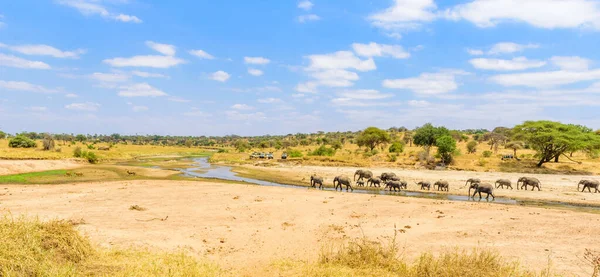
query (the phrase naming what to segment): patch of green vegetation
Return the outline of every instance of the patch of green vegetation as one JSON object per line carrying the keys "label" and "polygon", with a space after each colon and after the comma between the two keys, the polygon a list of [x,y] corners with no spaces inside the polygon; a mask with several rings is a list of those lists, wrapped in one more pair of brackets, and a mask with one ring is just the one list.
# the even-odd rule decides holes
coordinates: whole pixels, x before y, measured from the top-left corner
{"label": "patch of green vegetation", "polygon": [[0,183],[16,183],[25,184],[30,182],[35,179],[40,178],[51,176],[65,176],[67,170],[51,170],[49,171],[35,172],[18,174],[12,175],[8,175],[0,176]]}

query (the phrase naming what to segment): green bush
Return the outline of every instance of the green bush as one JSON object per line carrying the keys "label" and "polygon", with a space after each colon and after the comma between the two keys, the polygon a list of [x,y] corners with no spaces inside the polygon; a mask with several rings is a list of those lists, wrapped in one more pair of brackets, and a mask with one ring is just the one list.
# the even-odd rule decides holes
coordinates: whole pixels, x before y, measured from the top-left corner
{"label": "green bush", "polygon": [[467,145],[467,151],[469,154],[476,153],[477,149],[477,147],[478,143],[475,141],[470,141]]}
{"label": "green bush", "polygon": [[389,152],[392,153],[402,153],[404,149],[405,144],[402,142],[397,141],[397,142],[392,143],[392,144],[389,148]]}
{"label": "green bush", "polygon": [[95,148],[96,147],[92,144],[88,144],[90,145],[87,145],[87,148],[90,150],[94,150]]}
{"label": "green bush", "polygon": [[456,145],[456,141],[450,136],[446,135],[447,136],[442,136],[436,139],[436,145],[438,148],[438,152],[437,152],[441,157],[442,162],[448,164],[452,162],[453,158],[453,154],[456,149],[457,149]]}
{"label": "green bush", "polygon": [[33,140],[27,137],[20,135],[17,136],[9,140],[9,147],[14,148],[33,148],[37,147],[37,143]]}
{"label": "green bush", "polygon": [[394,154],[388,154],[388,162],[396,162],[398,157],[398,154],[396,153]]}
{"label": "green bush", "polygon": [[81,148],[81,146],[80,148],[79,146],[75,148],[74,151],[74,157],[79,158],[83,157],[82,156],[82,152],[83,152]]}
{"label": "green bush", "polygon": [[303,157],[303,155],[301,151],[299,150],[294,149],[290,149],[287,153],[289,157],[294,158],[299,158]]}
{"label": "green bush", "polygon": [[492,151],[487,150],[482,153],[483,157],[484,157],[488,158],[492,156],[493,152],[492,154]]}
{"label": "green bush", "polygon": [[89,163],[94,164],[98,162],[98,158],[96,154],[94,152],[82,150],[81,147],[76,147],[74,151],[74,157],[78,158],[82,158],[86,159]]}
{"label": "green bush", "polygon": [[222,148],[218,149],[217,153],[225,153],[229,152],[225,149]]}
{"label": "green bush", "polygon": [[311,153],[312,156],[332,156],[335,154],[336,150],[332,148],[327,147],[324,145],[322,145]]}
{"label": "green bush", "polygon": [[55,142],[53,138],[54,137],[47,135],[43,140],[43,150],[48,151],[53,150],[55,147]]}

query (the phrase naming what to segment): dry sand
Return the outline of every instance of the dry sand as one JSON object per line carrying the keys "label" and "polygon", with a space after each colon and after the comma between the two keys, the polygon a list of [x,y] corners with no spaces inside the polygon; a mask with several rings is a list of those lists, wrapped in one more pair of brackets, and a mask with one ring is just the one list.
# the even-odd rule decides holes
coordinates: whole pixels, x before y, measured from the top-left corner
{"label": "dry sand", "polygon": [[[120,181],[114,182],[38,186],[6,185],[0,186],[0,209],[5,213],[9,212],[14,216],[22,214],[48,219],[83,219],[87,223],[77,227],[99,245],[116,247],[141,246],[165,250],[186,249],[215,261],[224,267],[235,270],[241,275],[263,276],[269,274],[261,269],[280,259],[315,260],[322,246],[364,236],[371,239],[386,241],[394,235],[394,230],[404,229],[398,235],[398,242],[407,257],[411,258],[425,251],[437,253],[456,248],[470,250],[475,248],[496,250],[510,260],[518,260],[526,267],[539,270],[546,268],[550,259],[553,269],[569,276],[591,276],[591,271],[582,258],[585,249],[600,247],[600,214],[484,203],[457,202],[324,191],[203,182],[147,181]],[[130,211],[131,204],[146,207],[148,211]]]}
{"label": "dry sand", "polygon": [[79,167],[85,164],[76,160],[0,160],[0,175],[4,175],[17,174],[31,172],[64,169],[70,169]]}

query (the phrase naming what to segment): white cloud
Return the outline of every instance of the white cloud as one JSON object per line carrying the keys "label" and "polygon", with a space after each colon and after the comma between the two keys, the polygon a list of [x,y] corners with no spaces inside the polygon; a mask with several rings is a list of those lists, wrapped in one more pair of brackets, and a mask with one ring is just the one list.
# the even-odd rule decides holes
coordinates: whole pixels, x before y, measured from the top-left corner
{"label": "white cloud", "polygon": [[131,73],[136,76],[144,78],[169,78],[169,76],[157,73],[153,73],[138,71],[132,71]]}
{"label": "white cloud", "polygon": [[202,50],[198,49],[196,50],[190,50],[189,52],[190,54],[200,58],[203,59],[210,59],[211,61],[215,57]]}
{"label": "white cloud", "polygon": [[511,60],[497,59],[481,58],[473,59],[469,61],[475,68],[487,70],[509,71],[518,70],[523,70],[533,68],[538,68],[546,65],[546,62],[537,60],[529,60],[525,57],[518,57]]}
{"label": "white cloud", "polygon": [[153,87],[146,83],[139,83],[125,86],[121,86],[117,96],[126,97],[156,97],[165,96],[169,95],[160,90]]}
{"label": "white cloud", "polygon": [[174,56],[176,52],[176,47],[173,45],[157,43],[152,41],[145,41],[146,45],[152,49],[164,55],[169,56]]}
{"label": "white cloud", "polygon": [[435,11],[437,7],[433,0],[395,0],[392,6],[384,10],[369,16],[372,25],[387,30],[399,30],[399,31],[419,28],[422,23],[433,21],[436,17]]}
{"label": "white cloud", "polygon": [[422,100],[410,100],[409,102],[408,100],[408,105],[415,107],[426,107],[430,105],[430,103],[426,101]]}
{"label": "white cloud", "polygon": [[70,94],[66,94],[65,97],[70,98],[77,98],[78,96],[77,94],[69,93]]}
{"label": "white cloud", "polygon": [[550,87],[576,83],[584,81],[600,80],[600,69],[585,71],[569,71],[561,70],[557,71],[541,72],[496,75],[490,78],[490,80],[504,86],[523,86],[540,88],[541,87]]}
{"label": "white cloud", "polygon": [[226,111],[225,113],[229,119],[233,120],[246,121],[255,121],[262,120],[266,119],[266,115],[262,112],[250,113],[241,113],[238,111]]}
{"label": "white cloud", "polygon": [[393,94],[383,94],[376,90],[368,89],[359,89],[357,90],[346,90],[340,91],[336,93],[339,97],[344,98],[354,99],[367,100],[375,100],[389,98],[393,96]]}
{"label": "white cloud", "polygon": [[31,111],[36,112],[42,112],[47,111],[47,107],[39,106],[30,106],[32,107],[28,107],[25,109]]}
{"label": "white cloud", "polygon": [[100,1],[92,0],[58,0],[57,3],[74,8],[82,14],[86,16],[95,15],[99,15],[106,18],[123,22],[141,23],[142,21],[138,17],[131,15],[119,14],[115,14],[111,13],[103,6],[97,3]]}
{"label": "white cloud", "polygon": [[211,117],[212,115],[208,113],[203,112],[199,109],[194,107],[195,108],[190,108],[192,109],[188,112],[183,113],[183,115],[191,117]]}
{"label": "white cloud", "polygon": [[149,110],[149,108],[145,106],[133,106],[132,109],[134,112],[141,112]]}
{"label": "white cloud", "polygon": [[258,99],[257,102],[262,103],[270,104],[277,103],[282,103],[283,101],[281,99],[277,98],[265,98],[261,99]]}
{"label": "white cloud", "polygon": [[171,97],[170,97],[166,100],[173,102],[186,103],[191,102],[190,100],[179,97],[173,96]]}
{"label": "white cloud", "polygon": [[511,53],[520,52],[526,49],[535,48],[539,48],[539,45],[535,44],[519,44],[511,42],[502,42],[494,45],[488,53],[489,54],[493,55],[500,54],[506,54]]}
{"label": "white cloud", "polygon": [[11,46],[0,43],[0,48],[6,48],[12,51],[27,55],[50,56],[57,58],[79,58],[80,55],[86,53],[86,51],[82,49],[79,49],[71,51],[63,51],[51,46],[42,44],[38,45],[19,45]]}
{"label": "white cloud", "polygon": [[317,80],[318,85],[321,85],[331,87],[348,87],[354,85],[353,81],[360,79],[357,73],[345,70],[339,69],[333,69],[329,70],[316,71],[310,75]]}
{"label": "white cloud", "polygon": [[455,79],[455,75],[464,74],[459,72],[442,72],[438,73],[423,73],[417,77],[401,79],[387,79],[383,81],[382,85],[387,88],[404,89],[412,91],[419,94],[432,95],[441,94],[453,91],[457,89],[458,85]]}
{"label": "white cloud", "polygon": [[591,63],[589,59],[582,58],[577,56],[553,56],[550,60],[553,64],[557,66],[563,70],[576,71],[583,71],[588,70]]}
{"label": "white cloud", "polygon": [[249,70],[248,68],[248,73],[251,75],[255,76],[259,76],[263,75],[263,71],[262,70],[254,69],[250,68]]}
{"label": "white cloud", "polygon": [[102,61],[114,67],[141,67],[164,68],[169,68],[181,64],[185,63],[187,61],[171,56],[145,55],[147,56],[135,56],[128,58],[121,58],[121,57],[110,59],[106,59]]}
{"label": "white cloud", "polygon": [[483,55],[485,53],[481,50],[475,49],[467,49],[467,51],[470,55],[477,56]]}
{"label": "white cloud", "polygon": [[94,73],[90,75],[89,76],[89,77],[95,80],[105,82],[111,83],[118,82],[124,82],[129,80],[130,76],[126,74],[118,73]]}
{"label": "white cloud", "polygon": [[232,109],[241,110],[252,110],[255,108],[245,104],[235,104],[231,106]]}
{"label": "white cloud", "polygon": [[244,57],[244,62],[247,64],[253,64],[262,65],[269,64],[270,62],[270,60],[266,58],[262,57]]}
{"label": "white cloud", "polygon": [[307,57],[310,62],[308,69],[311,70],[338,69],[354,69],[360,71],[368,71],[375,70],[376,66],[373,59],[362,60],[354,55],[354,53],[349,51],[340,51],[329,54],[317,55],[311,55]]}
{"label": "white cloud", "polygon": [[5,89],[11,91],[24,91],[40,93],[54,93],[59,92],[59,91],[55,89],[51,89],[38,85],[32,84],[27,82],[15,81],[6,81],[0,80],[0,87],[1,89]]}
{"label": "white cloud", "polygon": [[226,72],[222,71],[219,71],[212,73],[209,78],[216,81],[222,82],[226,82],[230,77],[230,75]]}
{"label": "white cloud", "polygon": [[91,102],[86,102],[84,103],[73,103],[65,106],[66,109],[82,111],[86,111],[93,112],[98,110],[101,105],[97,103]]}
{"label": "white cloud", "polygon": [[307,10],[305,11],[311,10],[314,5],[312,2],[308,1],[304,0],[306,1],[303,1],[299,2],[297,7],[301,9]]}
{"label": "white cloud", "polygon": [[455,20],[463,19],[469,21],[482,28],[491,27],[504,22],[523,22],[539,28],[553,29],[560,28],[572,28],[587,27],[600,29],[600,6],[597,1],[583,0],[524,0],[520,1],[506,0],[475,0],[467,3],[458,5],[449,9],[444,12],[444,17]]}
{"label": "white cloud", "polygon": [[297,91],[303,93],[317,93],[317,89],[318,85],[316,82],[304,82],[306,83],[301,83],[296,86],[295,89]]}
{"label": "white cloud", "polygon": [[51,69],[50,65],[40,61],[32,61],[20,58],[15,56],[2,54],[0,52],[0,66],[4,66],[11,67],[27,69]]}
{"label": "white cloud", "polygon": [[397,59],[405,59],[410,57],[410,53],[404,50],[402,46],[398,45],[393,45],[379,44],[372,42],[368,44],[353,43],[352,46],[357,55],[370,58],[373,57],[377,57],[390,56]]}
{"label": "white cloud", "polygon": [[242,89],[238,88],[234,88],[230,89],[232,91],[241,93],[254,92],[280,92],[282,91],[281,88],[280,88],[276,86],[263,86],[265,87],[246,88]]}
{"label": "white cloud", "polygon": [[311,21],[317,21],[321,19],[318,15],[314,14],[309,14],[305,15],[302,15],[297,18],[300,23],[303,23]]}

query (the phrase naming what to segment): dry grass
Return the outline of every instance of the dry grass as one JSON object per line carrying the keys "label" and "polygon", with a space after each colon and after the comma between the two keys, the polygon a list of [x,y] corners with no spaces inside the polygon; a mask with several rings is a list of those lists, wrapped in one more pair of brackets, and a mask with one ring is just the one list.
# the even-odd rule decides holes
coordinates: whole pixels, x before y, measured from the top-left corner
{"label": "dry grass", "polygon": [[13,219],[6,217],[0,219],[0,272],[0,276],[221,276],[225,273],[212,264],[204,263],[182,253],[175,254],[154,252],[143,250],[109,250],[93,247],[87,238],[81,236],[74,228],[72,224],[66,221],[55,221],[43,222],[23,218]]}
{"label": "dry grass", "polygon": [[148,209],[143,207],[142,207],[138,205],[133,205],[129,207],[129,210],[141,211],[145,211]]}

